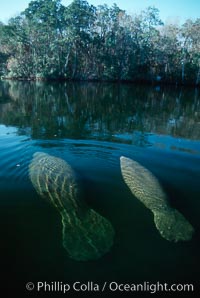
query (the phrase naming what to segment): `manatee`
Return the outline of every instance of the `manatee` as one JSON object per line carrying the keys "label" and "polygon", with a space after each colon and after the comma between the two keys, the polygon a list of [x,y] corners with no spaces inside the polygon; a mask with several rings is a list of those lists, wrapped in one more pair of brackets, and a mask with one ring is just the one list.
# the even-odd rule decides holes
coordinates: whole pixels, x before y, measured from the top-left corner
{"label": "manatee", "polygon": [[60,213],[62,220],[62,231],[63,245],[69,255],[72,259],[85,261],[99,258],[109,251],[113,244],[114,230],[110,222],[105,218],[89,207],[83,199],[83,195],[81,191],[80,184],[74,171],[68,163],[61,159],[42,152],[38,152],[33,155],[33,158],[29,166],[29,177],[37,193],[51,203]]}
{"label": "manatee", "polygon": [[120,159],[120,163],[122,175],[125,182],[131,191],[133,195],[143,203],[147,208],[151,210],[154,216],[154,222],[156,226],[162,237],[169,241],[175,241],[173,242],[183,241],[187,241],[191,239],[194,232],[194,228],[192,226],[180,212],[174,208],[170,206],[167,197],[162,188],[156,177],[148,170],[137,162],[121,155]]}

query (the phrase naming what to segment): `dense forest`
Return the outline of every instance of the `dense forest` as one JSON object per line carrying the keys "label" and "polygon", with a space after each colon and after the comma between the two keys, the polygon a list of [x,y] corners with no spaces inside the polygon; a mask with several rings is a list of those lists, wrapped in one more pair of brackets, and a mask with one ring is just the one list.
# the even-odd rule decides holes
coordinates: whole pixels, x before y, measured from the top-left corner
{"label": "dense forest", "polygon": [[138,82],[158,82],[181,84],[200,85],[200,18],[193,20],[188,19],[185,23],[180,26],[175,24],[163,24],[160,19],[158,9],[150,6],[139,14],[131,16],[114,4],[110,8],[106,4],[95,7],[84,0],[74,0],[69,6],[63,6],[60,0],[34,0],[29,3],[28,8],[15,17],[10,19],[7,24],[0,23],[0,74],[2,78],[23,79],[36,80],[34,79],[85,80],[131,81]]}

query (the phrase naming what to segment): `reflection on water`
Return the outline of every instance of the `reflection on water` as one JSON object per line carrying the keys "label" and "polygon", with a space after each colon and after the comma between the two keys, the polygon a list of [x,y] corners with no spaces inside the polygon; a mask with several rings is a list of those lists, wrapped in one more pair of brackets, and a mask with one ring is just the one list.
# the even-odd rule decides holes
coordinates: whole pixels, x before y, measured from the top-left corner
{"label": "reflection on water", "polygon": [[[168,141],[163,138],[162,140],[155,140],[155,135],[170,135],[177,138],[185,138],[195,140],[200,139],[200,97],[197,90],[189,89],[181,90],[177,89],[158,89],[151,87],[143,87],[131,85],[120,85],[101,83],[91,84],[83,83],[79,84],[67,83],[59,84],[12,82],[1,83],[1,99],[7,98],[11,100],[0,105],[0,117],[3,123],[7,125],[14,125],[19,128],[19,132],[24,133],[27,129],[31,128],[31,134],[33,138],[65,137],[74,138],[89,138],[136,144],[142,146],[148,146],[154,144],[158,146],[164,146]],[[152,140],[151,134],[154,134],[154,140]]]}
{"label": "reflection on water", "polygon": [[[199,295],[200,257],[200,224],[199,220],[200,206],[200,170],[200,103],[200,98],[197,90],[189,89],[173,89],[138,86],[132,84],[88,83],[9,82],[0,82],[0,212],[1,246],[4,265],[2,270],[8,289],[13,279],[12,290],[20,286],[24,292],[24,284],[29,281],[62,281],[67,284],[76,281],[118,281],[125,284],[129,282],[159,281],[176,283],[187,282],[196,283]],[[155,228],[151,212],[135,199],[123,181],[120,169],[120,156],[125,156],[141,164],[155,176],[167,197],[167,206],[177,210],[185,217],[181,224],[187,220],[196,229],[191,241],[180,241],[176,243],[163,239]],[[83,193],[73,197],[66,183],[75,175],[67,176],[68,169],[64,170],[66,164],[64,160],[68,162],[80,179],[75,181],[75,186],[83,186]],[[37,152],[43,152],[46,163],[34,162],[43,155],[33,155]],[[46,198],[55,208],[40,198],[45,193]],[[50,174],[48,165],[54,169]],[[143,190],[149,185],[144,183]],[[32,184],[29,176],[31,170]],[[160,230],[166,229],[161,227],[158,219]],[[84,258],[84,262],[76,261]],[[164,218],[169,218],[167,213]]]}
{"label": "reflection on water", "polygon": [[49,200],[58,210],[62,218],[63,230],[63,245],[72,259],[85,261],[99,258],[109,250],[113,243],[114,230],[108,220],[87,206],[81,197],[80,189],[75,173],[69,164],[62,159],[40,152],[36,152],[29,168],[29,174],[33,185],[39,195]]}
{"label": "reflection on water", "polygon": [[120,160],[122,175],[125,182],[130,189],[134,196],[140,200],[147,208],[151,210],[154,215],[154,221],[156,226],[162,237],[167,240],[176,242],[179,241],[186,241],[191,240],[194,230],[190,223],[185,219],[183,215],[173,208],[171,208],[167,200],[167,196],[162,189],[158,181],[152,174],[152,173],[142,166],[137,162],[130,159],[122,156]]}

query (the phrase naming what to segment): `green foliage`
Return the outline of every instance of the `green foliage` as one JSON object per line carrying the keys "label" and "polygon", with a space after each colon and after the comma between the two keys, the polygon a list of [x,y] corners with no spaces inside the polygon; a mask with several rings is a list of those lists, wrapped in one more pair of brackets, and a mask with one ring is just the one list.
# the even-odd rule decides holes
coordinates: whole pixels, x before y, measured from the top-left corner
{"label": "green foliage", "polygon": [[180,27],[176,25],[164,25],[160,19],[158,9],[154,7],[149,7],[138,15],[130,16],[115,4],[111,7],[105,4],[95,7],[84,0],[75,0],[66,7],[61,4],[61,0],[32,0],[26,9],[18,16],[9,20],[8,26],[0,23],[0,73],[5,77],[32,79],[67,79],[90,80],[124,80],[153,82],[158,81],[180,84],[200,84],[200,18],[194,21],[188,20]]}

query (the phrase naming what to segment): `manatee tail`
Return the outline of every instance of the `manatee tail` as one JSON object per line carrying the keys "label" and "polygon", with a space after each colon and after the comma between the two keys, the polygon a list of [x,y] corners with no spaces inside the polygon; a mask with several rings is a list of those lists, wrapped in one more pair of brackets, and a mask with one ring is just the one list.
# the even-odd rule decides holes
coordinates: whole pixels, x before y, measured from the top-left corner
{"label": "manatee tail", "polygon": [[156,226],[162,237],[169,241],[174,241],[174,242],[191,240],[192,236],[194,232],[194,228],[192,226],[185,218],[180,212],[173,208],[169,208],[163,211],[162,210],[153,212],[154,214],[154,221]]}
{"label": "manatee tail", "polygon": [[89,209],[85,216],[81,218],[71,216],[68,218],[62,214],[63,232],[62,230],[63,241],[63,245],[66,250],[71,258],[76,260],[83,261],[98,259],[99,258],[109,251],[113,243],[114,234],[114,230],[110,222],[105,218],[93,210]]}

